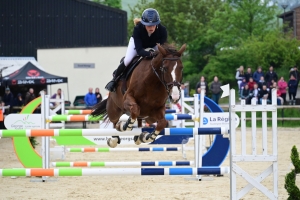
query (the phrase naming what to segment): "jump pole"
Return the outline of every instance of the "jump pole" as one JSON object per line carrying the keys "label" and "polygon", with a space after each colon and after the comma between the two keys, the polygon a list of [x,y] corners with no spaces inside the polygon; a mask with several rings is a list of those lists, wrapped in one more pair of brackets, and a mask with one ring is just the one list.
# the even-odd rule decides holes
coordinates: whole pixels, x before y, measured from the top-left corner
{"label": "jump pole", "polygon": [[[74,122],[79,121],[77,122],[88,121],[99,121],[103,119],[102,116],[94,117],[90,115],[52,115],[47,118],[47,120],[56,122],[59,121],[69,121]],[[194,115],[186,114],[166,114],[165,116],[166,120],[194,120],[199,121],[199,118]],[[121,116],[120,121],[127,121],[128,118],[130,118],[126,115],[122,115],[124,116]]]}
{"label": "jump pole", "polygon": [[55,167],[119,167],[134,166],[138,167],[147,166],[190,166],[194,165],[194,161],[136,161],[116,162],[111,162],[100,161],[96,162],[52,162],[52,166]]}
{"label": "jump pole", "polygon": [[[38,129],[16,130],[0,130],[0,137],[41,137],[62,136],[66,136],[64,137],[73,136],[136,136],[145,131],[149,132],[149,130],[154,130],[150,128],[136,128],[131,131],[122,132],[118,132],[113,129],[102,130],[98,129],[42,129]],[[228,135],[228,128],[224,127],[219,128],[166,128],[158,134],[160,135],[171,136],[182,135],[186,136],[203,135]]]}
{"label": "jump pole", "polygon": [[92,168],[94,169],[88,168],[79,168],[57,169],[0,169],[0,176],[43,176],[47,177],[58,176],[110,176],[114,175],[121,176],[127,175],[134,176],[151,176],[156,175],[167,176],[171,176],[202,175],[207,175],[216,174],[214,175],[224,174],[229,172],[229,167],[203,167],[201,168]]}
{"label": "jump pole", "polygon": [[[65,114],[68,115],[87,115],[92,113],[92,110],[65,110]],[[166,109],[165,113],[169,114],[170,113],[177,113],[180,111],[177,109],[178,110],[174,109]]]}
{"label": "jump pole", "polygon": [[67,151],[70,152],[80,152],[84,153],[89,152],[126,152],[160,152],[181,151],[181,147],[161,147],[137,148],[94,148],[89,147],[85,148],[67,148]]}

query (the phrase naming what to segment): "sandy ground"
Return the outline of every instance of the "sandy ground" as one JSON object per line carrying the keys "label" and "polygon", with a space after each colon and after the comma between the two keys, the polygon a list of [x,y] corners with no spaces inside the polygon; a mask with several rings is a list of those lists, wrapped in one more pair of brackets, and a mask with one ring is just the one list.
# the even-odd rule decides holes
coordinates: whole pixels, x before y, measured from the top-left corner
{"label": "sandy ground", "polygon": [[[0,199],[40,199],[102,199],[142,200],[155,199],[186,199],[193,200],[206,199],[210,200],[229,199],[230,195],[230,179],[228,174],[222,177],[215,177],[210,181],[203,181],[199,182],[193,181],[187,181],[182,177],[159,176],[155,177],[151,176],[107,176],[73,177],[60,177],[49,179],[52,181],[44,182],[32,182],[38,178],[34,177],[20,177],[13,179],[10,177],[4,177],[0,178]],[[138,153],[140,152],[120,153],[114,152],[112,153],[67,153],[65,161],[131,161],[176,160],[182,160],[182,156],[180,152],[147,153],[148,152]],[[289,172],[291,167],[290,156],[290,151],[293,145],[297,145],[299,151],[300,149],[300,128],[296,129],[282,129],[278,129],[279,187],[279,199],[287,199],[288,195],[284,187],[284,177]],[[18,168],[22,167],[18,161],[14,153],[11,138],[2,138],[0,141],[0,168]],[[272,163],[242,163],[240,166],[247,170],[252,175],[257,175]],[[253,189],[243,199],[267,199],[259,190]],[[272,176],[262,182],[268,189],[272,189],[272,183],[273,181]],[[245,181],[239,176],[237,184],[239,189],[245,186]],[[251,137],[248,133],[247,144],[248,153],[250,151]],[[189,161],[193,159],[193,151],[188,151],[187,156]],[[224,162],[223,166],[229,166],[229,157]],[[258,139],[261,139],[260,129],[257,130]],[[269,142],[268,151],[270,152],[273,146]],[[300,175],[296,183],[300,188]],[[262,144],[258,142],[259,150]],[[267,137],[271,139],[271,133]],[[240,144],[236,147],[240,150]],[[240,137],[236,136],[239,142]],[[94,126],[90,123],[89,127]]]}

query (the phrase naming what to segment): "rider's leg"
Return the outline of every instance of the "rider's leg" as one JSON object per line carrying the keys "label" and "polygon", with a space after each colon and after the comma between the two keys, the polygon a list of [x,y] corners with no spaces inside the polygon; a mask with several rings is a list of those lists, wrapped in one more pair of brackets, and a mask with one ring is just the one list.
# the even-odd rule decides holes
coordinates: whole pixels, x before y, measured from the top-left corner
{"label": "rider's leg", "polygon": [[129,42],[128,49],[127,47],[126,55],[123,61],[122,61],[117,69],[113,78],[106,86],[105,88],[111,92],[114,92],[115,90],[116,85],[121,76],[120,76],[128,65],[129,65],[131,61],[137,54],[136,52],[133,38],[131,38]]}
{"label": "rider's leg", "polygon": [[125,65],[128,66],[132,60],[137,54],[136,49],[135,51],[135,46],[133,37],[131,37],[129,41],[128,47],[126,53],[124,60]]}

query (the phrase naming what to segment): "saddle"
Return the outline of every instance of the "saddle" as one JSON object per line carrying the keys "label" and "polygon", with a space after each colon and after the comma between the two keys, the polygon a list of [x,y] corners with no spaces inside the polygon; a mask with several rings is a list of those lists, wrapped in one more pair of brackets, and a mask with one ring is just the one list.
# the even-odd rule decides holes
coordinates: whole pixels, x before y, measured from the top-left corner
{"label": "saddle", "polygon": [[[135,56],[132,60],[130,64],[126,67],[119,80],[121,81],[121,90],[123,94],[124,95],[127,89],[127,85],[126,83],[128,79],[136,67],[143,59],[147,59],[147,57],[137,56]],[[149,50],[155,51],[155,50],[151,48],[147,48],[146,51],[151,51]],[[123,62],[123,61],[125,57],[123,57],[120,61],[120,63]]]}

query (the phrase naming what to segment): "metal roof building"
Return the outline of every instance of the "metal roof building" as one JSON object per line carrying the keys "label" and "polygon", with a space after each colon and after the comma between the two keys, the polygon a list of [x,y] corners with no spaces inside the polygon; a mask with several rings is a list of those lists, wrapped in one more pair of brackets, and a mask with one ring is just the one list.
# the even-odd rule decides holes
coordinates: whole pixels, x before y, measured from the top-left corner
{"label": "metal roof building", "polygon": [[60,48],[87,47],[120,46],[127,46],[127,13],[121,10],[84,0],[0,0],[0,56],[31,56],[37,58],[37,49]]}

